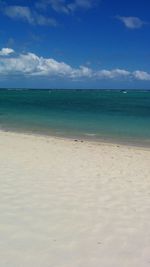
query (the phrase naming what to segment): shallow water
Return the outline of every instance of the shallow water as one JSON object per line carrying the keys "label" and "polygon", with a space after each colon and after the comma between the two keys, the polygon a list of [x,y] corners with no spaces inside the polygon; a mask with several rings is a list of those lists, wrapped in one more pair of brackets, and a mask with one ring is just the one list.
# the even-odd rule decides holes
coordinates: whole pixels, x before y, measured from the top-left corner
{"label": "shallow water", "polygon": [[94,140],[101,139],[125,142],[150,144],[150,91],[140,91],[132,90],[128,91],[110,90],[49,90],[6,90],[0,89],[0,128],[4,130],[9,130],[38,133],[70,137],[79,138],[86,138]]}

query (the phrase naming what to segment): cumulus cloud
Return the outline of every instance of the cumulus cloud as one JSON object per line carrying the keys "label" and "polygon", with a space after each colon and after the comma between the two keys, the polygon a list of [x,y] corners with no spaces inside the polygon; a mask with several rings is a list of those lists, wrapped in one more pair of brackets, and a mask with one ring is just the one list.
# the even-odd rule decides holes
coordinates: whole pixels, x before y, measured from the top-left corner
{"label": "cumulus cloud", "polygon": [[40,57],[33,53],[19,54],[14,54],[12,57],[11,54],[15,50],[8,48],[3,48],[0,52],[3,57],[0,57],[0,75],[19,75],[30,76],[53,77],[61,77],[74,80],[77,79],[91,79],[95,80],[100,79],[123,80],[128,79],[128,80],[133,79],[144,81],[150,81],[150,73],[143,71],[137,70],[133,72],[119,68],[110,70],[105,69],[97,70],[93,70],[86,66],[79,66],[77,69],[64,62],[60,62],[52,58],[48,58]]}
{"label": "cumulus cloud", "polygon": [[11,6],[5,5],[3,8],[3,13],[7,16],[13,19],[20,20],[27,22],[30,24],[43,26],[45,25],[52,26],[56,26],[57,24],[56,20],[51,18],[46,17],[40,14],[35,11],[32,11],[29,7],[25,6],[21,6],[15,5]]}
{"label": "cumulus cloud", "polygon": [[123,24],[128,28],[131,29],[137,29],[141,28],[144,24],[147,24],[139,18],[137,17],[130,17],[120,16],[115,17],[124,23]]}
{"label": "cumulus cloud", "polygon": [[109,79],[124,78],[129,77],[131,75],[129,71],[121,69],[114,69],[112,70],[101,70],[96,72],[96,75],[97,77],[107,79],[107,78]]}
{"label": "cumulus cloud", "polygon": [[140,71],[138,70],[134,72],[133,71],[133,75],[136,79],[146,81],[150,81],[150,73],[144,71]]}
{"label": "cumulus cloud", "polygon": [[14,53],[14,50],[10,48],[2,48],[0,51],[0,56],[6,56],[10,54]]}
{"label": "cumulus cloud", "polygon": [[19,74],[34,76],[58,76],[72,78],[86,77],[90,76],[91,70],[86,67],[82,66],[77,69],[73,68],[69,65],[63,62],[59,62],[51,58],[47,58],[39,57],[33,53],[29,53],[25,54],[20,54],[19,56],[6,58],[1,58],[0,61],[0,73],[5,75],[14,74],[21,73]]}

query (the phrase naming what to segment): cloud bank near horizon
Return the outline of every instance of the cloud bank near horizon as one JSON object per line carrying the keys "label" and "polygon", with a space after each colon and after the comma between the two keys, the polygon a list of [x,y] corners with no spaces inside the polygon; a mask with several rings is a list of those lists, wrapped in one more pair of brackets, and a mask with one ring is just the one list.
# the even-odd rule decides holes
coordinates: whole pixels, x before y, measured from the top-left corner
{"label": "cloud bank near horizon", "polygon": [[116,80],[129,80],[150,81],[150,75],[147,71],[141,70],[130,71],[128,70],[118,68],[110,70],[105,69],[95,70],[86,66],[79,66],[77,69],[64,62],[60,62],[52,58],[48,58],[40,57],[32,52],[17,54],[12,48],[2,48],[0,51],[0,76],[10,76],[21,75],[31,77],[42,77],[53,78],[51,77],[59,78],[57,77],[66,78],[72,80],[84,79],[99,80],[105,79]]}

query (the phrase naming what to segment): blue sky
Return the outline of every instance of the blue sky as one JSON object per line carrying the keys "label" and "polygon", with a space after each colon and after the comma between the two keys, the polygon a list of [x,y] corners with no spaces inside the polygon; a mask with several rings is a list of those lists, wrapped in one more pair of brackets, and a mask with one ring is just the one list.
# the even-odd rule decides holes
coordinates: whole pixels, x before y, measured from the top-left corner
{"label": "blue sky", "polygon": [[137,88],[150,89],[150,20],[149,16],[150,4],[150,0],[137,0],[139,1],[119,0],[38,0],[34,1],[28,0],[21,0],[11,1],[0,0],[0,87],[48,88]]}

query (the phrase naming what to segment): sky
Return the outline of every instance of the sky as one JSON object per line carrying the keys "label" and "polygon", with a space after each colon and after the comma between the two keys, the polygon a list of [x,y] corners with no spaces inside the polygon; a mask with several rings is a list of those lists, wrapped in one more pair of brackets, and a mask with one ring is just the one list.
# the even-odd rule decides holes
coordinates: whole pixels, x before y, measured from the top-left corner
{"label": "sky", "polygon": [[150,17],[149,13],[150,7],[150,0],[139,0],[135,1],[129,0],[38,0],[0,0],[0,88],[6,87],[7,88],[49,88],[114,89],[150,89]]}

